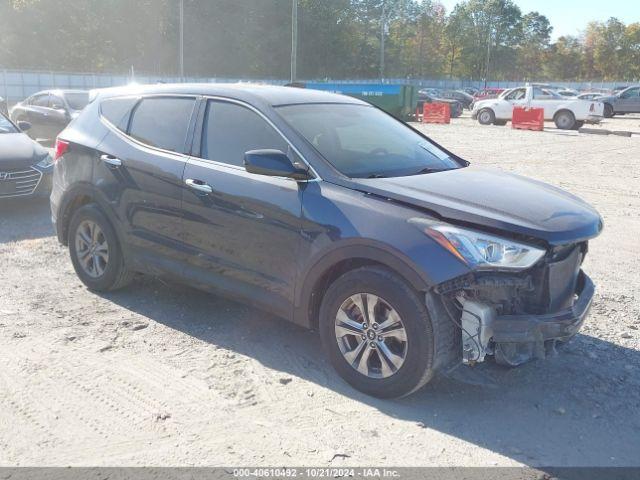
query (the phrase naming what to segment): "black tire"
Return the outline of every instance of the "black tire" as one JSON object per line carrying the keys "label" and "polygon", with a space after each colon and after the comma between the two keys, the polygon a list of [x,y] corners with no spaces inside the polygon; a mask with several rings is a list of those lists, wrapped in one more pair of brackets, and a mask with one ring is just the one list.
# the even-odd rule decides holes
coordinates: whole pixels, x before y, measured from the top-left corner
{"label": "black tire", "polygon": [[615,114],[615,112],[612,105],[605,103],[604,106],[604,113],[603,113],[605,118],[612,118]]}
{"label": "black tire", "polygon": [[490,125],[494,123],[496,119],[495,117],[495,113],[491,109],[487,108],[480,110],[477,115],[478,122],[482,125]]}
{"label": "black tire", "polygon": [[562,110],[556,114],[554,118],[554,123],[558,129],[566,130],[570,130],[574,128],[576,122],[574,114],[568,110]]}
{"label": "black tire", "polygon": [[[329,360],[341,377],[353,387],[369,395],[381,398],[392,398],[404,396],[414,392],[426,384],[435,375],[437,366],[443,363],[443,358],[450,357],[452,330],[456,327],[446,318],[436,319],[435,325],[426,307],[424,299],[397,275],[387,269],[377,267],[364,267],[345,273],[331,284],[325,294],[321,304],[319,324],[322,343]],[[405,330],[407,339],[405,350],[404,363],[390,376],[383,378],[373,378],[356,370],[345,358],[339,347],[335,327],[335,319],[342,304],[354,294],[366,293],[378,296],[394,309],[400,317]]]}
{"label": "black tire", "polygon": [[457,118],[461,116],[463,112],[463,108],[461,104],[459,103],[454,103],[450,105],[450,114],[451,118]]}
{"label": "black tire", "polygon": [[495,120],[493,124],[497,126],[505,126],[507,123],[507,121],[505,120]]}
{"label": "black tire", "polygon": [[[124,287],[132,280],[134,273],[126,268],[120,244],[114,229],[109,220],[96,204],[88,204],[78,209],[72,217],[69,228],[69,250],[73,266],[79,278],[89,289],[102,292],[115,290]],[[77,252],[76,235],[81,224],[87,221],[92,222],[99,226],[108,247],[108,261],[103,273],[97,277],[93,277],[87,273],[82,265]]]}

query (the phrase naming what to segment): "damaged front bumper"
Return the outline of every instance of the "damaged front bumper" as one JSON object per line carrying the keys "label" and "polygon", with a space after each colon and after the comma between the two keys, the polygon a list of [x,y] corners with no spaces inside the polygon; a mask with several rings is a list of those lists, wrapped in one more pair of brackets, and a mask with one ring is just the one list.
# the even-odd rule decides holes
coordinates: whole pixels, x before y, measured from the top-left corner
{"label": "damaged front bumper", "polygon": [[550,313],[532,314],[499,314],[493,304],[477,299],[469,298],[461,293],[455,298],[461,307],[460,324],[462,340],[462,359],[464,364],[473,364],[484,361],[486,355],[493,355],[497,363],[512,366],[517,366],[533,358],[544,358],[549,349],[554,347],[556,341],[566,341],[579,331],[590,309],[595,291],[594,282],[580,269],[576,278],[573,300],[569,306]]}
{"label": "damaged front bumper", "polygon": [[555,313],[536,315],[509,315],[497,316],[493,323],[493,341],[499,343],[538,342],[550,340],[557,340],[566,341],[579,331],[589,311],[595,291],[594,282],[581,270],[578,276],[575,293],[577,297],[572,306]]}

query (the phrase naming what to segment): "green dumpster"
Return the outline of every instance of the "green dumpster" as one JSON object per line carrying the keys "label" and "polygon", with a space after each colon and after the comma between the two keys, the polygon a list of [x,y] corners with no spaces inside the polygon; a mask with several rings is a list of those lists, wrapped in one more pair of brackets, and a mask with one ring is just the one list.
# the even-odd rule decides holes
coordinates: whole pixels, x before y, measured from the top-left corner
{"label": "green dumpster", "polygon": [[302,85],[306,88],[327,91],[357,98],[370,103],[382,109],[396,117],[403,120],[407,120],[415,113],[418,99],[417,88],[411,85],[387,84],[366,84],[310,82]]}

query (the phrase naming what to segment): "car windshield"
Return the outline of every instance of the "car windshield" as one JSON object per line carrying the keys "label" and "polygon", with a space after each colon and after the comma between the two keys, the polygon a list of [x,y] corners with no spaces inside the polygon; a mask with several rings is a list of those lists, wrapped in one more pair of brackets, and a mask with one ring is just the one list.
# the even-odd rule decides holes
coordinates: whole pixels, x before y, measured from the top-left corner
{"label": "car windshield", "polygon": [[461,167],[460,163],[453,159],[445,152],[401,122],[373,107],[365,105],[343,104],[301,104],[278,107],[278,111],[288,123],[316,148],[319,153],[338,170],[346,176],[358,178],[375,178],[414,175],[452,169]]}
{"label": "car windshield", "polygon": [[18,133],[18,131],[14,125],[5,117],[0,113],[0,134],[9,133]]}
{"label": "car windshield", "polygon": [[89,92],[66,92],[64,96],[70,108],[74,110],[82,110],[89,102]]}

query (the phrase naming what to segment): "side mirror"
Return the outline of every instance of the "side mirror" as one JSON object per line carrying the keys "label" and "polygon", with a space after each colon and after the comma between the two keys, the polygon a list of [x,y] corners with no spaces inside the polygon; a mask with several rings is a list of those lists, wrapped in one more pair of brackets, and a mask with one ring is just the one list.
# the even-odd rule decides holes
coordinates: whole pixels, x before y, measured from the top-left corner
{"label": "side mirror", "polygon": [[269,149],[262,149],[245,152],[244,165],[247,172],[261,175],[285,177],[292,178],[296,180],[306,180],[310,178],[308,172],[304,169],[299,168],[295,166],[286,154],[279,150]]}
{"label": "side mirror", "polygon": [[17,124],[18,128],[23,132],[28,131],[30,128],[31,130],[32,125],[30,122],[24,121],[18,121]]}

